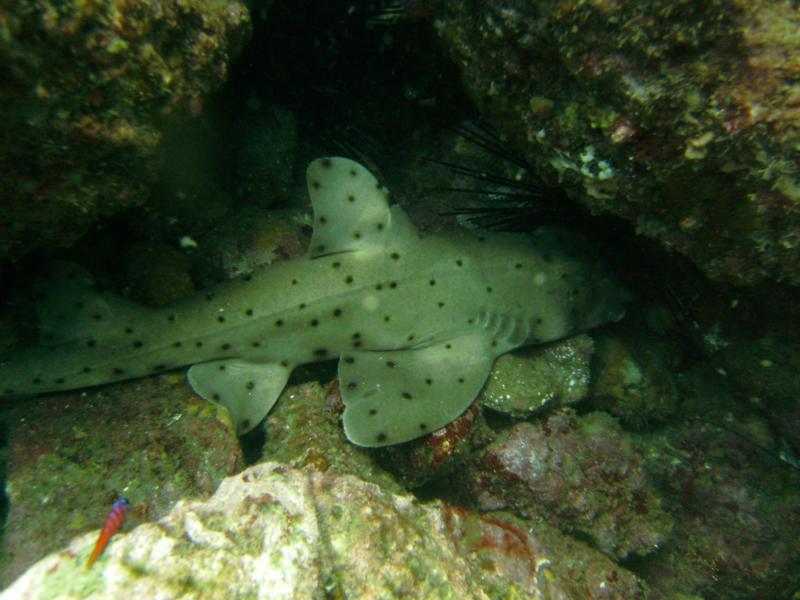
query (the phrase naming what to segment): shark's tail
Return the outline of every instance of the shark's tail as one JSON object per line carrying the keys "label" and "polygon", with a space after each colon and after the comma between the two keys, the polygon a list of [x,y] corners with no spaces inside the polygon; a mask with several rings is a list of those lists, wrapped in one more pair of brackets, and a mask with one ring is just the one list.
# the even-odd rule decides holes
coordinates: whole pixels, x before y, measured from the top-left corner
{"label": "shark's tail", "polygon": [[100,293],[94,288],[92,279],[86,271],[72,263],[58,262],[50,265],[34,287],[34,304],[37,321],[38,345],[5,353],[0,358],[0,396],[23,396],[52,391],[67,390],[130,377],[122,366],[109,366],[108,360],[112,350],[119,348],[148,309],[108,293]]}

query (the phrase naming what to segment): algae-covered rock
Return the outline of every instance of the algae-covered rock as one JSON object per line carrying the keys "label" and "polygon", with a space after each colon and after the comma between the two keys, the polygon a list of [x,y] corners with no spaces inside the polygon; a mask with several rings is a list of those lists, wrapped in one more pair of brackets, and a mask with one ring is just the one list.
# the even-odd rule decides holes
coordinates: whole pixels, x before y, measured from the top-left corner
{"label": "algae-covered rock", "polygon": [[569,405],[581,401],[588,392],[590,373],[589,366],[594,347],[592,338],[584,334],[544,346],[531,347],[498,357],[480,397],[484,406],[516,417],[525,417],[535,412],[554,405]]}
{"label": "algae-covered rock", "polygon": [[594,406],[621,418],[626,424],[635,427],[666,420],[676,413],[680,398],[676,381],[677,360],[670,347],[656,339],[635,331],[626,331],[619,327],[615,331],[596,335],[596,359],[592,369],[591,393]]}
{"label": "algae-covered rock", "polygon": [[750,284],[769,278],[800,284],[800,86],[800,14],[793,3],[767,0],[717,0],[705,2],[618,0],[613,1],[531,0],[433,0],[440,37],[461,69],[467,88],[485,116],[507,136],[523,157],[551,182],[559,182],[594,212],[611,212],[630,220],[638,231],[690,257],[711,279]]}
{"label": "algae-covered rock", "polygon": [[767,410],[774,427],[786,438],[793,448],[795,455],[800,455],[800,382],[800,339],[788,328],[781,333],[768,332],[753,339],[730,337],[714,358],[725,367],[723,372],[734,382],[737,388],[752,403]]}
{"label": "algae-covered rock", "polygon": [[241,454],[237,439],[224,413],[190,392],[180,374],[142,379],[85,392],[46,396],[21,404],[3,416],[9,432],[6,486],[9,508],[2,539],[0,585],[5,585],[36,560],[62,546],[75,535],[101,526],[114,502],[123,495],[131,502],[127,520],[132,524],[164,515],[179,498],[209,495],[224,477],[241,469]]}
{"label": "algae-covered rock", "polygon": [[666,539],[672,526],[671,519],[662,508],[660,496],[652,486],[644,469],[644,459],[613,418],[600,411],[579,417],[565,410],[533,423],[525,422],[516,424],[478,456],[461,480],[470,491],[472,501],[484,509],[510,509],[523,516],[541,518],[565,531],[587,536],[603,551],[620,558],[651,553]]}
{"label": "algae-covered rock", "polygon": [[415,488],[448,475],[463,466],[475,451],[492,441],[495,436],[486,423],[480,407],[480,401],[476,401],[460,416],[445,426],[420,439],[382,449],[377,453],[382,464],[388,469],[408,488]]}
{"label": "algae-covered rock", "polygon": [[267,437],[262,454],[264,460],[280,462],[294,468],[312,467],[325,472],[357,475],[362,479],[379,484],[384,490],[401,491],[402,487],[394,481],[391,476],[376,464],[372,453],[349,442],[344,435],[340,419],[342,405],[336,381],[325,389],[319,383],[308,382],[287,387],[265,422]]}
{"label": "algae-covered rock", "polygon": [[450,424],[418,440],[385,449],[380,454],[383,463],[410,489],[447,476],[463,467],[475,453],[495,439],[495,435],[487,425],[482,408],[487,407],[514,417],[523,418],[543,409],[580,402],[587,394],[590,374],[589,365],[593,348],[592,339],[587,335],[580,335],[544,346],[527,347],[500,357],[496,360],[483,390],[471,407]]}
{"label": "algae-covered rock", "polygon": [[66,549],[40,561],[0,596],[0,598],[71,598],[77,595],[98,598],[174,598],[194,596],[213,598],[455,598],[644,598],[643,582],[596,551],[562,538],[546,527],[533,530],[509,516],[477,514],[436,502],[422,504],[410,496],[393,494],[355,477],[321,473],[313,468],[297,470],[275,463],[263,463],[225,480],[209,501],[181,501],[165,518],[116,535],[105,554],[91,571],[83,568],[94,541],[94,533],[75,538]]}
{"label": "algae-covered rock", "polygon": [[202,113],[205,96],[226,79],[229,62],[250,35],[249,13],[242,2],[163,0],[132,2],[125,0],[81,1],[26,0],[6,3],[0,13],[0,62],[4,79],[0,107],[4,119],[0,143],[0,186],[4,191],[0,200],[0,259],[16,258],[43,244],[70,245],[99,216],[108,215],[143,202],[158,160],[156,153],[164,126]]}
{"label": "algae-covered rock", "polygon": [[692,594],[696,597],[747,600],[755,598],[793,598],[800,587],[800,556],[797,545],[800,533],[800,472],[780,460],[780,441],[763,417],[738,405],[732,395],[725,377],[696,370],[686,373],[692,391],[686,408],[695,415],[686,420],[677,420],[658,430],[641,436],[648,470],[675,518],[673,533],[658,553],[642,564],[641,574],[647,579],[656,598],[672,598]]}
{"label": "algae-covered rock", "polygon": [[305,252],[310,236],[304,229],[306,215],[294,211],[266,210],[254,207],[245,207],[219,223],[213,230],[198,238],[195,253],[204,280],[213,281],[217,277],[230,278],[250,273],[262,267],[266,267],[279,261],[299,256]]}

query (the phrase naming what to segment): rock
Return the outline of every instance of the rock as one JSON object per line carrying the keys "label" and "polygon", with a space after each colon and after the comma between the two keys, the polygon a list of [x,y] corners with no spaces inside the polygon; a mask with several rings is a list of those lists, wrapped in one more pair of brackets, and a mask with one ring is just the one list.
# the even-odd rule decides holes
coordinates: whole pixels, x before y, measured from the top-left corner
{"label": "rock", "polygon": [[630,331],[618,326],[612,331],[596,334],[596,350],[591,387],[592,405],[619,417],[629,426],[640,427],[669,419],[677,410],[680,399],[675,376],[678,364],[677,358],[667,344],[641,330]]}
{"label": "rock", "polygon": [[[354,445],[347,440],[342,429],[340,415],[343,409],[338,391],[338,379],[325,388],[313,381],[287,387],[265,421],[266,437],[262,453],[262,460],[277,461],[294,468],[313,467],[321,471],[339,474],[351,474],[379,485],[386,490],[399,492],[403,489],[390,475],[376,464],[372,452]],[[323,373],[313,367],[302,367],[300,369],[315,370],[318,378],[327,379]]]}
{"label": "rock", "polygon": [[[267,438],[262,455],[264,460],[278,461],[296,468],[310,465],[321,470],[342,474],[351,474],[380,485],[384,490],[397,491],[418,487],[434,479],[443,477],[462,465],[476,448],[485,445],[493,437],[483,420],[478,403],[474,403],[465,413],[446,426],[417,440],[381,449],[360,448],[349,442],[343,434],[340,416],[344,409],[339,390],[339,380],[335,379],[324,389],[314,381],[287,388],[265,422]],[[325,380],[326,376],[313,366],[304,368]]]}
{"label": "rock", "polygon": [[594,345],[591,337],[584,334],[543,346],[530,347],[499,357],[496,361],[480,397],[484,406],[518,418],[523,418],[546,407],[574,404],[584,399],[588,392],[590,373],[589,367]]}
{"label": "rock", "polygon": [[714,358],[717,363],[723,365],[722,370],[735,384],[738,390],[752,403],[767,411],[775,429],[785,437],[793,448],[796,455],[800,455],[800,364],[800,339],[785,329],[782,333],[770,332],[751,338],[730,336]]}
{"label": "rock", "polygon": [[185,254],[169,245],[161,243],[137,243],[125,249],[124,267],[125,279],[130,290],[130,297],[132,301],[151,306],[162,306],[186,296],[195,290],[189,271],[189,260]]}
{"label": "rock", "polygon": [[230,278],[247,274],[285,259],[294,258],[303,254],[307,248],[310,237],[304,230],[306,215],[291,211],[265,210],[254,207],[245,207],[219,223],[214,229],[198,239],[198,247],[194,253],[202,279],[210,283],[219,277]]}
{"label": "rock", "polygon": [[221,480],[243,466],[238,441],[225,415],[190,391],[181,373],[141,379],[84,392],[47,395],[19,404],[4,416],[9,430],[6,485],[9,507],[0,548],[0,585],[5,585],[36,560],[60,547],[76,534],[101,526],[114,502],[124,495],[132,503],[127,519],[132,525],[164,515],[179,498],[211,495]]}
{"label": "rock", "polygon": [[191,595],[219,598],[384,598],[407,597],[444,598],[531,597],[566,598],[645,598],[642,582],[595,551],[564,540],[546,528],[531,530],[510,517],[481,515],[436,502],[420,503],[410,496],[391,493],[351,476],[324,474],[312,468],[296,470],[274,463],[262,463],[224,481],[208,501],[182,501],[159,522],[145,524],[115,536],[102,558],[88,572],[83,566],[96,536],[94,532],[74,539],[67,548],[40,561],[0,596],[2,600],[17,598],[71,598],[77,595],[94,598],[176,598]]}
{"label": "rock", "polygon": [[510,509],[520,516],[541,518],[562,530],[587,536],[604,552],[620,558],[651,553],[667,538],[672,525],[670,517],[662,510],[660,497],[650,483],[644,469],[643,458],[613,418],[598,411],[579,418],[565,409],[534,423],[517,423],[479,456],[467,472],[458,478],[470,492],[472,501],[485,510]]}
{"label": "rock", "polygon": [[695,403],[699,416],[686,421],[679,421],[646,436],[644,443],[648,469],[671,508],[675,524],[673,533],[658,553],[643,563],[639,573],[647,579],[656,598],[671,598],[686,596],[740,600],[755,598],[791,598],[800,587],[800,554],[798,550],[800,502],[800,474],[778,459],[780,447],[763,418],[743,411],[720,385],[716,390],[706,384]]}
{"label": "rock", "polygon": [[688,3],[671,0],[577,2],[573,0],[491,0],[478,5],[468,0],[435,0],[430,3],[441,39],[461,69],[466,87],[484,115],[509,139],[511,145],[551,184],[557,181],[594,213],[610,212],[630,220],[638,231],[691,258],[711,279],[749,285],[768,279],[800,284],[800,133],[796,81],[800,73],[800,16],[792,3],[734,0]]}
{"label": "rock", "polygon": [[406,488],[417,488],[433,480],[441,479],[464,465],[475,451],[489,443],[495,436],[486,424],[480,407],[480,403],[476,401],[459,417],[447,425],[421,438],[402,444],[381,449],[376,453],[383,465],[395,475]]}
{"label": "rock", "polygon": [[416,488],[436,479],[440,479],[463,467],[474,453],[493,441],[495,435],[487,425],[482,410],[484,406],[520,419],[545,408],[576,403],[583,399],[588,391],[590,358],[593,350],[593,340],[587,335],[581,335],[543,346],[528,347],[500,357],[496,360],[484,389],[470,409],[449,425],[418,440],[385,449],[378,453],[383,464],[399,478],[407,488]]}
{"label": "rock", "polygon": [[262,207],[284,204],[293,186],[293,170],[297,149],[297,124],[293,113],[278,106],[269,106],[262,109],[253,110],[247,113],[241,126],[242,134],[237,165],[237,181],[238,195],[250,204]]}
{"label": "rock", "polygon": [[144,5],[116,0],[79,1],[26,0],[7,4],[0,17],[0,54],[4,67],[4,92],[0,98],[4,130],[0,148],[4,166],[0,180],[2,190],[0,221],[0,259],[15,259],[42,245],[70,246],[99,217],[144,203],[158,161],[157,151],[164,127],[202,113],[206,95],[218,87],[227,77],[228,64],[250,33],[249,13],[242,2],[155,0]]}

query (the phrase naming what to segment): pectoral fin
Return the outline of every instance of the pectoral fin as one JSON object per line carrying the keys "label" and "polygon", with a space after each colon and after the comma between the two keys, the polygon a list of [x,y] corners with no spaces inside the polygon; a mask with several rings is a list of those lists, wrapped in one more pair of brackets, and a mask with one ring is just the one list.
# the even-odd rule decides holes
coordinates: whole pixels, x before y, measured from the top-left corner
{"label": "pectoral fin", "polygon": [[429,433],[449,423],[469,407],[485,383],[495,357],[489,341],[480,335],[467,335],[420,349],[383,352],[352,352],[342,356],[339,365],[339,373],[342,397],[345,404],[344,429],[349,441],[361,446],[379,447],[408,441]]}
{"label": "pectoral fin", "polygon": [[242,435],[256,426],[267,414],[276,402],[291,373],[292,368],[275,363],[253,363],[238,359],[224,359],[194,365],[188,370],[187,377],[192,388],[205,399],[226,408],[235,426],[238,435]]}

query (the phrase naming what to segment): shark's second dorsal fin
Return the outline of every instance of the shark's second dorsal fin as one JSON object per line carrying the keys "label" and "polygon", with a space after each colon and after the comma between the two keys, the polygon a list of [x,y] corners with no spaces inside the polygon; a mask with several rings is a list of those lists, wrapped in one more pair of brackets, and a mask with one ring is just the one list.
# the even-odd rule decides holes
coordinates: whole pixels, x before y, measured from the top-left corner
{"label": "shark's second dorsal fin", "polygon": [[92,276],[80,266],[64,261],[58,261],[50,264],[36,284],[36,307],[39,323],[40,344],[48,345],[124,335],[127,329],[136,326],[148,309],[108,293],[100,293],[94,288]]}
{"label": "shark's second dorsal fin", "polygon": [[314,230],[309,251],[312,257],[358,250],[371,246],[397,242],[399,238],[410,236],[417,237],[416,229],[398,206],[390,207],[388,201],[389,193],[366,168],[354,161],[340,157],[329,157],[316,160],[310,164],[307,170],[308,188],[314,211]]}

